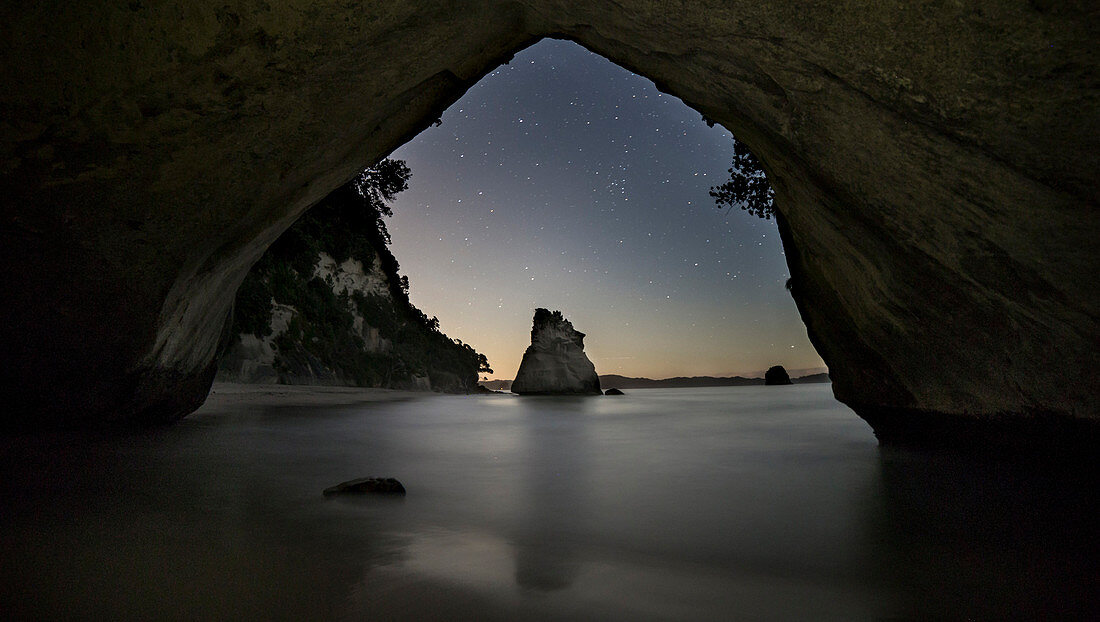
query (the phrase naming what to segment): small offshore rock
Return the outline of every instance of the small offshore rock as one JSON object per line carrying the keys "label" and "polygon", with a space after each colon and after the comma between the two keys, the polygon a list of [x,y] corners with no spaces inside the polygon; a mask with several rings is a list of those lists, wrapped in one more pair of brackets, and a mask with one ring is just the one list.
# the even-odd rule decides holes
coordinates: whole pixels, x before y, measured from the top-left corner
{"label": "small offshore rock", "polygon": [[371,494],[406,495],[406,490],[398,480],[392,478],[369,477],[347,481],[325,489],[322,493],[326,496],[342,494]]}
{"label": "small offshore rock", "polygon": [[624,395],[622,391],[616,388],[610,388],[605,391],[605,393],[603,394],[611,396]]}
{"label": "small offshore rock", "polygon": [[764,383],[766,385],[791,385],[792,382],[786,370],[781,366],[777,365],[770,368],[765,372]]}

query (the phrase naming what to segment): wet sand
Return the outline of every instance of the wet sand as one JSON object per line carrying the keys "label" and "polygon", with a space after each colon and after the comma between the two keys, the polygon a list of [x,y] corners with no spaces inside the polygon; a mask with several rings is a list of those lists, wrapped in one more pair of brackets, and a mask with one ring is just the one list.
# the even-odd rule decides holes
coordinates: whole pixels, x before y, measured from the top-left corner
{"label": "wet sand", "polygon": [[271,406],[336,406],[399,401],[441,395],[433,392],[351,387],[231,383],[216,382],[202,407],[193,414],[210,414],[232,410],[244,405],[264,407]]}

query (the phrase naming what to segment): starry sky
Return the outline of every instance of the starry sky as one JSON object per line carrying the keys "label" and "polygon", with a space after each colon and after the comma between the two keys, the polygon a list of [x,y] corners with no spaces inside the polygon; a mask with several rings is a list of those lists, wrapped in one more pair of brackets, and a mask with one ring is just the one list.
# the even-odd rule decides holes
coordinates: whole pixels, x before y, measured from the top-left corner
{"label": "starry sky", "polygon": [[397,196],[389,223],[393,250],[411,284],[411,301],[429,316],[438,317],[442,331],[486,354],[498,378],[513,379],[529,339],[534,308],[558,309],[586,336],[584,349],[600,373],[652,377],[761,373],[774,363],[793,369],[823,368],[784,284],[789,276],[775,223],[735,210],[718,210],[707,190],[727,179],[733,148],[732,134],[718,126],[708,127],[697,113],[650,82],[568,41],[542,40],[484,78],[442,116],[442,125],[428,129],[390,156],[405,160],[413,171],[408,190]]}

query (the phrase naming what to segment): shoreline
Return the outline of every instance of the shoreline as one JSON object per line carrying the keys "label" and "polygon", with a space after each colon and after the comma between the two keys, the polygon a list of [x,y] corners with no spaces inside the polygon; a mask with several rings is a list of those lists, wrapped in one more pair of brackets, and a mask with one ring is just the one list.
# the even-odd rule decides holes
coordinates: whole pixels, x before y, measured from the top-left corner
{"label": "shoreline", "polygon": [[337,406],[367,403],[399,401],[434,396],[446,395],[428,391],[412,391],[376,388],[308,385],[252,384],[223,382],[215,382],[202,406],[189,416],[213,413],[245,405],[254,406]]}

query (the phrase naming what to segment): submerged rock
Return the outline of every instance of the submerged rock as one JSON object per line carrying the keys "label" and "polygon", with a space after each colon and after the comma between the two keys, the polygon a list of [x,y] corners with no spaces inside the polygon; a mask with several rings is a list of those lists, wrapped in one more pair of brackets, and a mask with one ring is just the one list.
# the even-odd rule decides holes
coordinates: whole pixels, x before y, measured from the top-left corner
{"label": "submerged rock", "polygon": [[617,388],[610,388],[605,391],[604,394],[605,395],[613,396],[624,395],[623,391],[622,391]]}
{"label": "submerged rock", "polygon": [[372,494],[405,495],[406,491],[402,484],[394,478],[369,477],[347,481],[325,489],[322,493],[326,496],[342,494]]}
{"label": "submerged rock", "polygon": [[512,382],[511,391],[521,395],[544,394],[586,394],[601,395],[600,382],[593,365],[583,351],[583,341],[585,334],[575,330],[570,322],[563,317],[560,311],[551,312],[543,307],[535,310],[531,335],[531,344],[525,352],[516,379]]}
{"label": "submerged rock", "polygon": [[765,374],[765,385],[790,385],[792,382],[786,370],[781,366],[777,366],[770,367]]}

